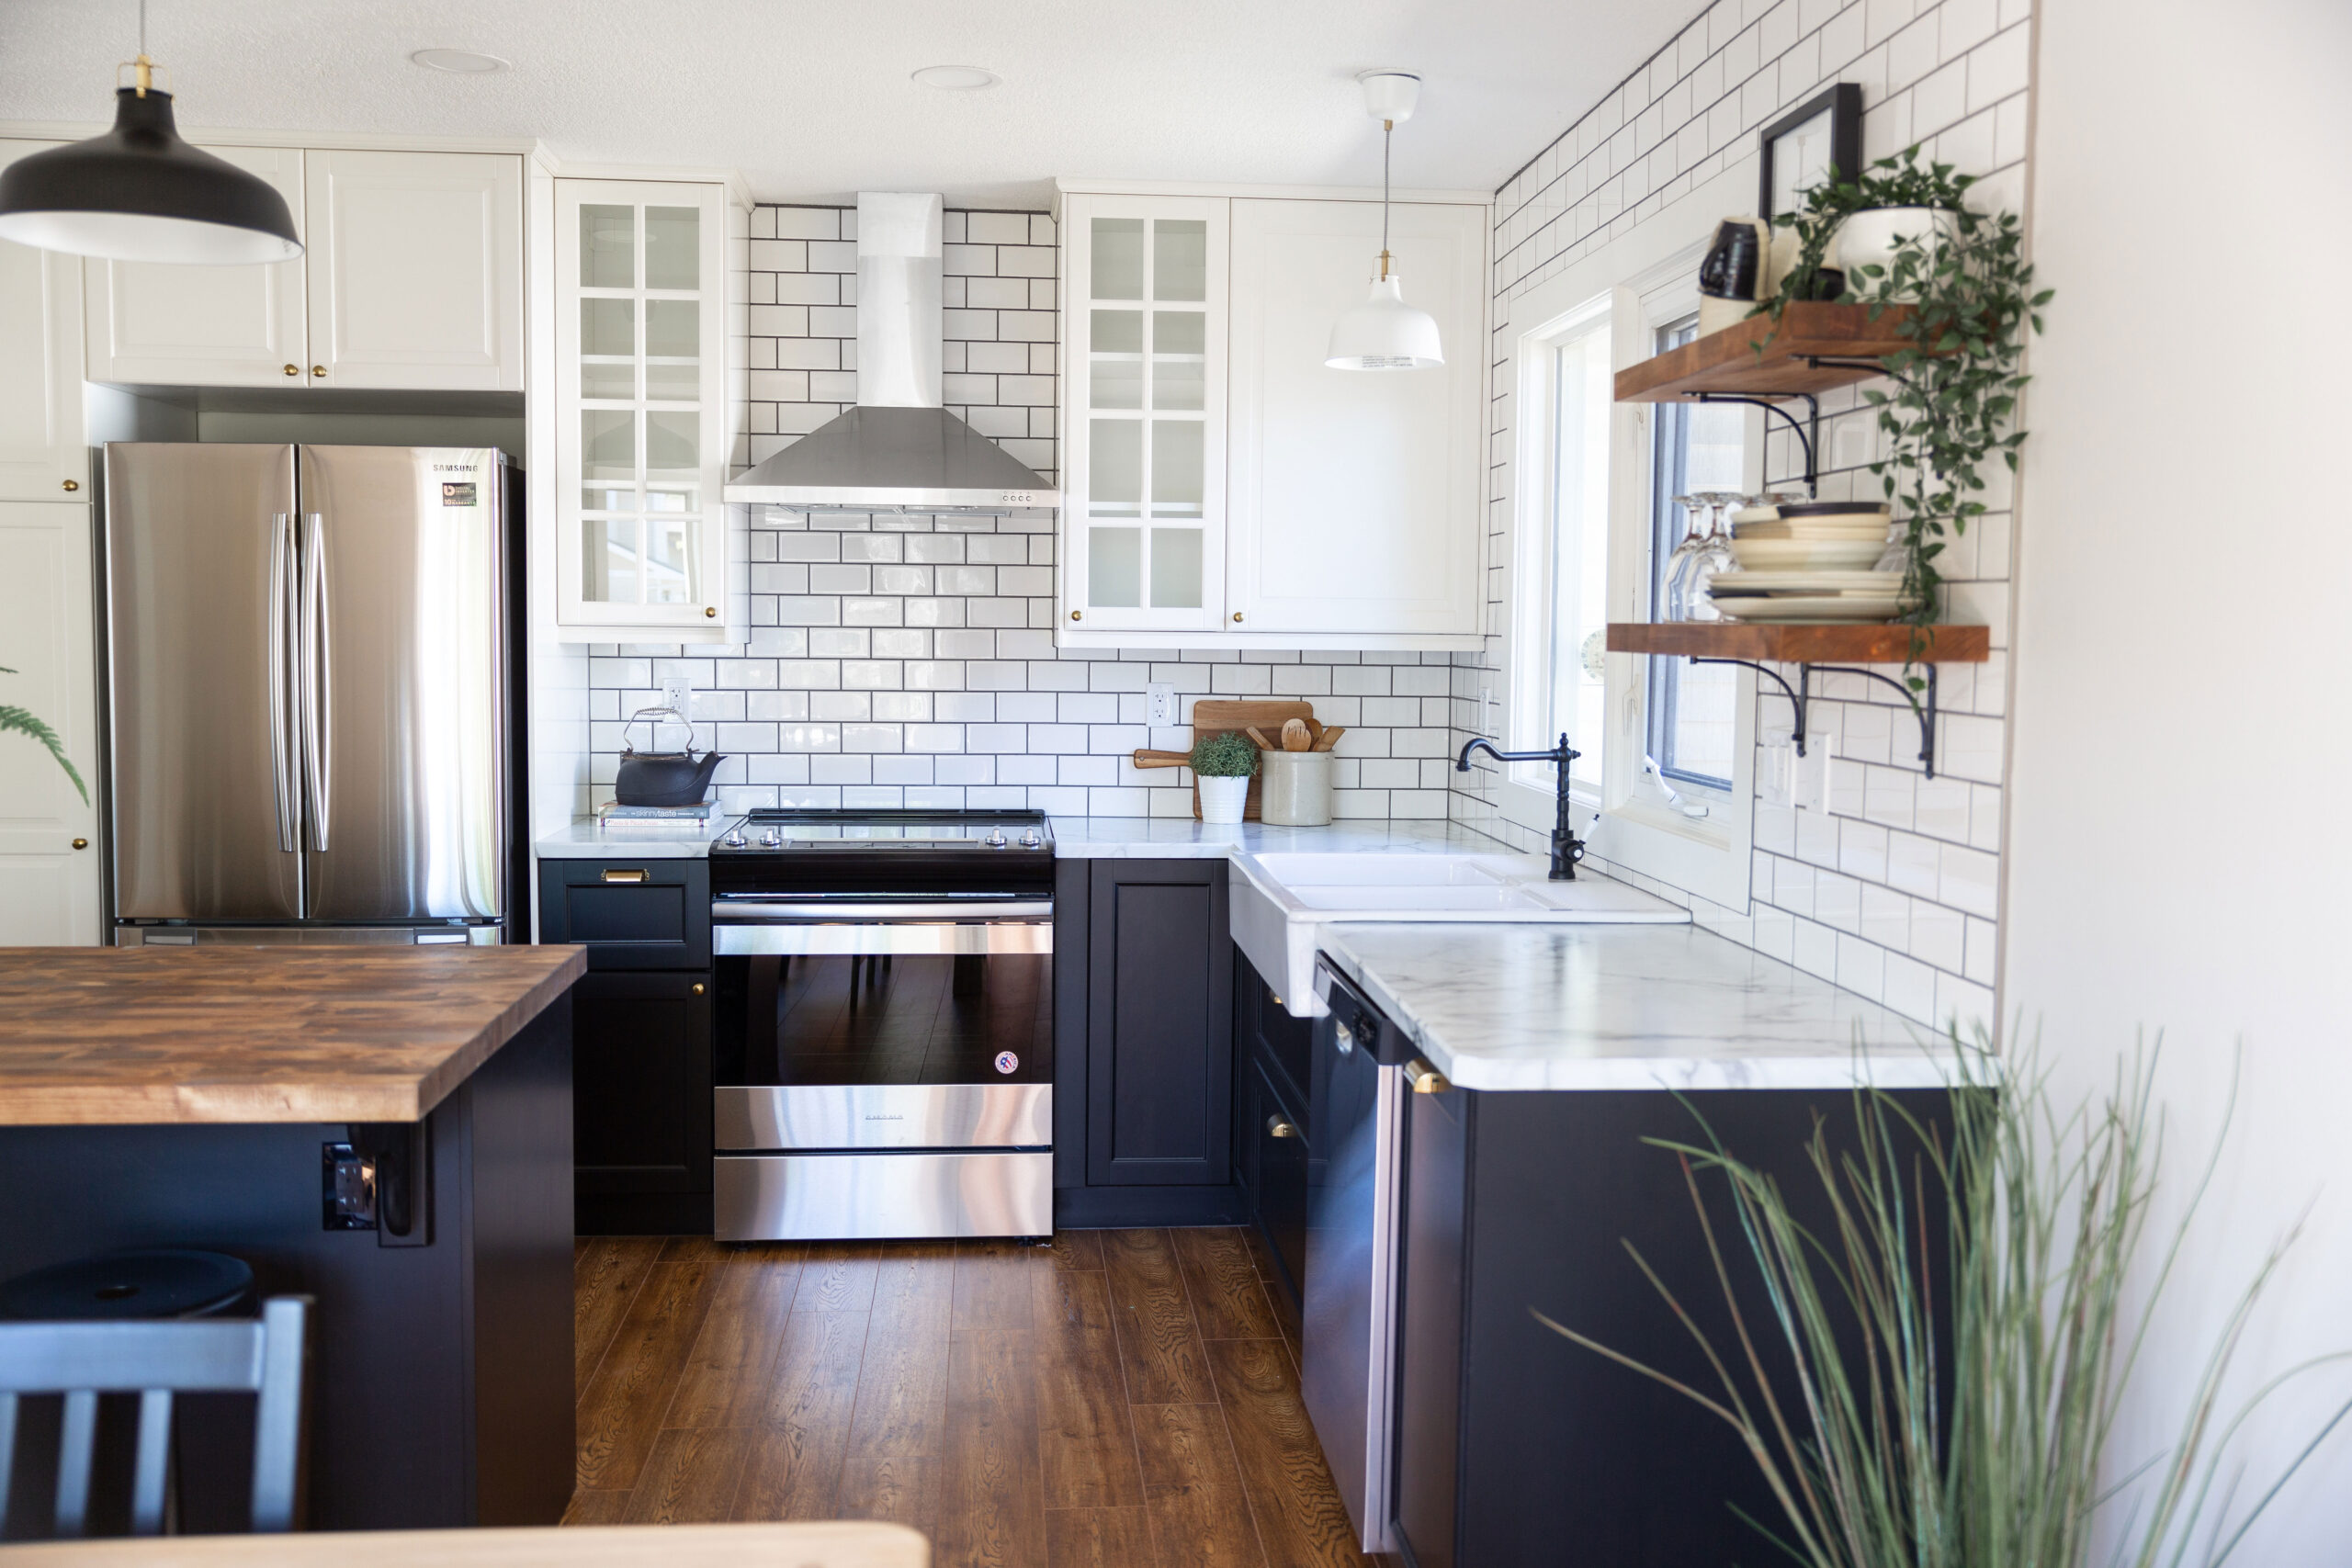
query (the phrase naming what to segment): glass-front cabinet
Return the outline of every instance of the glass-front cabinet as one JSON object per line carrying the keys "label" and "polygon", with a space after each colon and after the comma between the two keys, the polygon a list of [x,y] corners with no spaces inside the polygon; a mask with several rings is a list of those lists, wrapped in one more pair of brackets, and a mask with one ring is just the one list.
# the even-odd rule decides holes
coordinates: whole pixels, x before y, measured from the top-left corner
{"label": "glass-front cabinet", "polygon": [[559,180],[556,220],[558,416],[557,423],[560,619],[567,628],[599,632],[603,640],[705,640],[726,616],[726,531],[721,492],[729,454],[725,365],[727,211],[723,186],[686,183]]}
{"label": "glass-front cabinet", "polygon": [[1065,541],[1061,614],[1071,631],[1216,630],[1225,616],[1225,489],[1228,202],[1219,199],[1073,195],[1065,201],[1062,231],[1066,251]]}

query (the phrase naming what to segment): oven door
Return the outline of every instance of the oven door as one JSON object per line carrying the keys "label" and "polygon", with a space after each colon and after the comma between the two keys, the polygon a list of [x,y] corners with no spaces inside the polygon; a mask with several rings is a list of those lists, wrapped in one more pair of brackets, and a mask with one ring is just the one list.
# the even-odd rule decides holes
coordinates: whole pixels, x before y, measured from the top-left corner
{"label": "oven door", "polygon": [[897,1150],[1046,1149],[1052,1145],[1052,903],[1045,898],[955,897],[896,899],[733,896],[713,905],[716,999],[715,1147],[726,1153]]}

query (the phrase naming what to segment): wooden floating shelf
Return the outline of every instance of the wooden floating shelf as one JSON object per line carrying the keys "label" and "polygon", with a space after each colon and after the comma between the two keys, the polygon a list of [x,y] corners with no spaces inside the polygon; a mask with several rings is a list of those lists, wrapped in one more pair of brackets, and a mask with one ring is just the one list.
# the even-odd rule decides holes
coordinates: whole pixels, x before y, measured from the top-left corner
{"label": "wooden floating shelf", "polygon": [[1912,660],[1915,635],[1924,643],[1919,660],[1930,663],[1979,663],[1989,658],[1989,629],[1983,626],[1938,626],[1927,627],[1880,624],[1743,624],[1694,622],[1657,624],[1618,623],[1606,627],[1606,648],[1611,652],[1750,660],[1789,663],[1905,663]]}
{"label": "wooden floating shelf", "polygon": [[1792,301],[1776,327],[1769,314],[1759,314],[1615,373],[1614,398],[1619,402],[1667,402],[1713,393],[1762,398],[1794,397],[1833,390],[1883,373],[1873,367],[1807,365],[1805,356],[1872,360],[1918,345],[1897,333],[1897,325],[1912,313],[1909,306],[1886,306],[1873,321],[1869,305]]}

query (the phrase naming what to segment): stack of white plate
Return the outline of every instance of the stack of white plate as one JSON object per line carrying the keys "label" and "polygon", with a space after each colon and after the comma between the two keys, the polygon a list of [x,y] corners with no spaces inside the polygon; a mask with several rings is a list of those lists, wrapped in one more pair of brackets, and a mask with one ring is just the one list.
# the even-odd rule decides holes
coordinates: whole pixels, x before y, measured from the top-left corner
{"label": "stack of white plate", "polygon": [[1888,551],[1890,508],[1883,503],[1810,502],[1746,509],[1735,514],[1732,549],[1742,570],[1717,573],[1711,581],[1710,600],[1724,618],[1754,622],[1889,621],[1901,612],[1902,570],[1878,570]]}

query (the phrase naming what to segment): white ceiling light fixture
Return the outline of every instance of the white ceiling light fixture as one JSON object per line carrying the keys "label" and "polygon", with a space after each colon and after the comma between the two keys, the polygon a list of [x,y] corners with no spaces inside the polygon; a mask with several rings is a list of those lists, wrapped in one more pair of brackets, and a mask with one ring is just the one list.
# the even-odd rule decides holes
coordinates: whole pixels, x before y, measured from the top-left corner
{"label": "white ceiling light fixture", "polygon": [[511,63],[500,58],[475,51],[453,49],[429,48],[414,51],[408,57],[412,62],[421,67],[447,73],[470,75],[489,73],[507,69]]}
{"label": "white ceiling light fixture", "polygon": [[999,85],[1001,79],[994,73],[979,66],[943,64],[922,68],[912,73],[910,79],[917,84],[943,91],[962,92],[988,89]]}
{"label": "white ceiling light fixture", "polygon": [[1361,371],[1410,370],[1442,367],[1444,363],[1439,329],[1432,316],[1405,304],[1388,245],[1389,186],[1389,145],[1395,125],[1411,117],[1418,101],[1420,77],[1405,72],[1380,70],[1360,73],[1369,116],[1382,123],[1384,136],[1382,246],[1369,299],[1344,314],[1332,329],[1327,352],[1327,367]]}

